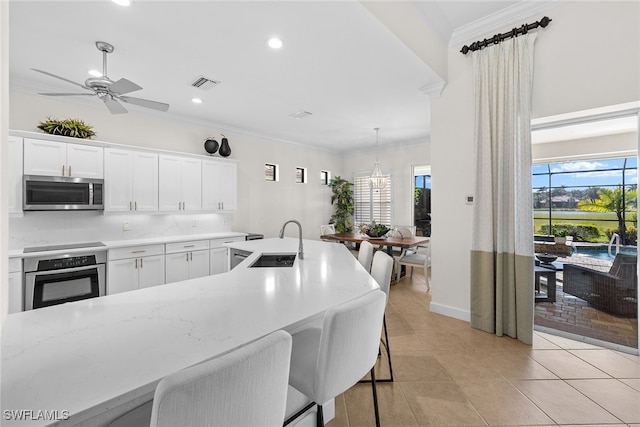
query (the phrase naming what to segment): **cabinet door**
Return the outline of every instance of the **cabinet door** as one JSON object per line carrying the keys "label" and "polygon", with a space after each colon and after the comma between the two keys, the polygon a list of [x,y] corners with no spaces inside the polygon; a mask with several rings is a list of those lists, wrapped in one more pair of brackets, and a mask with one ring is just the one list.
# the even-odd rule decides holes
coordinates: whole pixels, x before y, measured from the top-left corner
{"label": "cabinet door", "polygon": [[210,275],[220,274],[228,271],[228,258],[227,253],[228,249],[225,247],[218,248],[210,249]]}
{"label": "cabinet door", "polygon": [[66,176],[66,144],[58,142],[25,138],[24,141],[24,174],[29,175],[62,176]]}
{"label": "cabinet door", "polygon": [[15,313],[23,311],[24,304],[23,303],[23,299],[22,272],[13,272],[8,274],[8,313]]}
{"label": "cabinet door", "polygon": [[105,210],[113,212],[129,212],[132,206],[132,152],[125,150],[113,149],[107,148],[104,153],[105,171]]}
{"label": "cabinet door", "polygon": [[104,150],[102,147],[74,144],[67,144],[67,176],[76,177],[101,179],[104,177],[103,162]]}
{"label": "cabinet door", "polygon": [[22,195],[23,159],[23,142],[22,138],[10,136],[8,142],[9,142],[8,149],[8,189],[9,195],[8,213],[17,213],[22,212]]}
{"label": "cabinet door", "polygon": [[143,212],[158,211],[158,155],[151,153],[133,153],[132,186],[132,199],[134,202],[134,210]]}
{"label": "cabinet door", "polygon": [[202,162],[202,209],[209,211],[216,211],[221,209],[220,187],[225,183],[220,181],[220,162],[214,161],[205,161]]}
{"label": "cabinet door", "polygon": [[177,157],[171,156],[159,155],[159,211],[176,211],[181,210],[181,159]]}
{"label": "cabinet door", "polygon": [[139,279],[139,288],[151,287],[165,284],[165,256],[163,255],[144,257],[140,258]]}
{"label": "cabinet door", "polygon": [[200,277],[204,277],[209,275],[209,250],[203,250],[197,251],[190,252],[189,271],[189,278],[191,279]]}
{"label": "cabinet door", "polygon": [[110,261],[108,262],[107,275],[107,295],[138,289],[138,270],[136,262],[137,259],[131,258],[129,259],[125,259]]}
{"label": "cabinet door", "polygon": [[181,253],[167,254],[165,257],[165,274],[166,284],[189,279],[189,252],[183,252]]}
{"label": "cabinet door", "polygon": [[236,163],[225,163],[221,165],[220,172],[221,172],[219,189],[220,193],[220,198],[222,205],[222,209],[226,211],[232,211],[237,209],[237,167]]}
{"label": "cabinet door", "polygon": [[202,209],[202,161],[199,159],[182,158],[181,173],[181,188],[182,200],[184,203],[184,210],[193,211],[198,211]]}

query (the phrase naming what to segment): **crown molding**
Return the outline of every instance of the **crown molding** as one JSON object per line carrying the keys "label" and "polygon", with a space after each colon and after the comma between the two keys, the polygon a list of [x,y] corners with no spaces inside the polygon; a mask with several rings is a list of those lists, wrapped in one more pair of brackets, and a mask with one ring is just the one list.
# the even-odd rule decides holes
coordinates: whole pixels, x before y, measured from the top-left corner
{"label": "crown molding", "polygon": [[475,21],[454,30],[449,42],[449,47],[455,47],[458,45],[470,44],[478,40],[490,37],[497,33],[501,33],[511,30],[514,25],[518,27],[526,22],[519,22],[538,13],[545,12],[558,5],[558,0],[523,0],[513,5]]}
{"label": "crown molding", "polygon": [[436,83],[428,85],[425,85],[419,88],[422,93],[427,96],[432,100],[440,98],[442,92],[446,84],[444,80]]}

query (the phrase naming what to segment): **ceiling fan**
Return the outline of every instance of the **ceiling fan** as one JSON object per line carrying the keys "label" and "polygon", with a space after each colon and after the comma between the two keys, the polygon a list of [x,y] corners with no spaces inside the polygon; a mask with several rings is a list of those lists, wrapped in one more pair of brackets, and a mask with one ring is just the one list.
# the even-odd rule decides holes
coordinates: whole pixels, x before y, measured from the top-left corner
{"label": "ceiling fan", "polygon": [[96,96],[101,99],[112,114],[116,114],[127,113],[127,111],[119,101],[120,101],[160,111],[166,112],[169,108],[169,104],[123,95],[143,88],[127,79],[122,78],[115,82],[108,78],[107,73],[107,54],[111,53],[115,50],[111,44],[97,40],[96,45],[97,49],[103,53],[103,73],[101,77],[96,77],[88,78],[83,85],[45,71],[31,68],[33,70],[70,83],[94,93],[40,93],[40,95],[53,96]]}

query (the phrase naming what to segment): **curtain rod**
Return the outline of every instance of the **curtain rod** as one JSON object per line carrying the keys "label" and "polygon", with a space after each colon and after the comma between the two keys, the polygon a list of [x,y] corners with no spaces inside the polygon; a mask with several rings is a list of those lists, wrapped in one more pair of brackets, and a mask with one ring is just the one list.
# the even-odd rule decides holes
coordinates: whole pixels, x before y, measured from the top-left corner
{"label": "curtain rod", "polygon": [[468,46],[467,45],[463,46],[460,52],[465,55],[470,51],[474,51],[479,50],[492,44],[497,44],[509,38],[517,37],[518,35],[525,34],[530,30],[535,29],[539,27],[546,28],[552,20],[546,16],[539,21],[529,24],[524,24],[520,27],[513,28],[511,31],[504,33],[495,35],[491,38],[477,41]]}

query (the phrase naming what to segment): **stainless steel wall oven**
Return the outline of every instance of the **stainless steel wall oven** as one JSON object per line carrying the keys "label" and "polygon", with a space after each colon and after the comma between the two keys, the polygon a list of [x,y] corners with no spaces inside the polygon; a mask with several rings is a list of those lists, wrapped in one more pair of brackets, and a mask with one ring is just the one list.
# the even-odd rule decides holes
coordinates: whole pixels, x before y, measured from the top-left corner
{"label": "stainless steel wall oven", "polygon": [[[24,284],[25,288],[24,309],[28,310],[96,297],[105,295],[106,272],[105,268],[106,258],[106,247],[101,243],[86,243],[84,244],[42,247],[25,249],[24,253],[46,251],[57,251],[55,255],[46,255],[24,259]],[[61,253],[60,250],[78,248],[87,247],[87,251],[77,252]]]}

